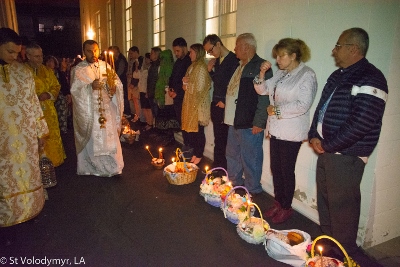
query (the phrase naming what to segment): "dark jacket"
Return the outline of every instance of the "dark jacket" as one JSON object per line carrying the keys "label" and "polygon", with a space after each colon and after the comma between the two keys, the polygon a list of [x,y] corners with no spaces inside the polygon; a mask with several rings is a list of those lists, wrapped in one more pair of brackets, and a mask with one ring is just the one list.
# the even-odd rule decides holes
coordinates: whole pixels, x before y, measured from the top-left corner
{"label": "dark jacket", "polygon": [[[262,96],[257,94],[254,88],[253,81],[256,75],[259,74],[261,63],[265,61],[256,54],[246,65],[243,70],[240,82],[236,109],[235,113],[234,124],[235,129],[244,129],[251,128],[254,126],[265,129],[268,115],[266,110],[269,104],[269,96],[267,95]],[[265,75],[265,79],[270,79],[273,75],[272,71],[270,68]]]}
{"label": "dark jacket", "polygon": [[211,77],[213,81],[213,88],[214,88],[212,101],[218,102],[221,101],[225,103],[226,94],[228,85],[232,76],[239,64],[239,61],[234,53],[230,51],[220,64],[220,58],[217,58],[214,67],[214,71],[209,72]]}
{"label": "dark jacket", "polygon": [[159,72],[160,60],[155,61],[151,62],[151,64],[148,71],[147,86],[147,94],[148,98],[154,98],[155,96],[156,83],[158,79]]}
{"label": "dark jacket", "polygon": [[[388,90],[387,82],[383,74],[373,65],[365,58],[345,69],[340,68],[331,74],[327,81],[322,93],[321,98],[315,112],[309,134],[309,139],[316,138],[321,139],[322,148],[327,152],[334,153],[338,152],[342,154],[363,157],[369,156],[375,147],[379,138]],[[332,94],[332,97],[328,105],[322,121],[322,132],[323,138],[317,133],[318,116],[321,109]]]}
{"label": "dark jacket", "polygon": [[169,87],[174,89],[174,90],[177,95],[174,99],[174,103],[182,103],[184,95],[184,91],[182,87],[182,79],[185,75],[188,68],[191,64],[191,60],[188,53],[183,59],[177,59],[174,64],[173,68],[172,73],[169,80]]}

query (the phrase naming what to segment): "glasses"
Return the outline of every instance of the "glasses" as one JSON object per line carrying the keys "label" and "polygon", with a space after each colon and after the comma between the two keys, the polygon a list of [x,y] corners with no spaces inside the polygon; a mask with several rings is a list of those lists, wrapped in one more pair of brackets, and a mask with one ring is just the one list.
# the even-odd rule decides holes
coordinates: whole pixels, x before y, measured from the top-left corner
{"label": "glasses", "polygon": [[341,45],[339,44],[335,44],[335,49],[338,49],[344,46],[348,46],[353,45],[355,44],[345,44]]}
{"label": "glasses", "polygon": [[207,55],[208,53],[209,55],[213,52],[213,48],[216,46],[214,45],[207,51]]}

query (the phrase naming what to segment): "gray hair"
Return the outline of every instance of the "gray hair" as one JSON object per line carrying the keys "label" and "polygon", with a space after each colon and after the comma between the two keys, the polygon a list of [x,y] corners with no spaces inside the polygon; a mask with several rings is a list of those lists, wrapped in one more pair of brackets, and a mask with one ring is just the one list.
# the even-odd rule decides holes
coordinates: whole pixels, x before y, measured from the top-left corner
{"label": "gray hair", "polygon": [[237,40],[244,40],[246,44],[247,44],[254,48],[255,51],[257,48],[257,43],[255,37],[252,33],[242,33],[244,34],[240,34],[237,38]]}
{"label": "gray hair", "polygon": [[367,53],[369,46],[369,38],[368,34],[364,29],[360,28],[350,28],[350,29],[343,31],[342,35],[343,34],[344,34],[346,38],[346,42],[354,44],[358,46],[361,54],[365,57]]}
{"label": "gray hair", "polygon": [[32,42],[28,44],[26,48],[27,53],[30,54],[31,51],[34,50],[39,49],[37,50],[42,50],[41,46],[34,42]]}

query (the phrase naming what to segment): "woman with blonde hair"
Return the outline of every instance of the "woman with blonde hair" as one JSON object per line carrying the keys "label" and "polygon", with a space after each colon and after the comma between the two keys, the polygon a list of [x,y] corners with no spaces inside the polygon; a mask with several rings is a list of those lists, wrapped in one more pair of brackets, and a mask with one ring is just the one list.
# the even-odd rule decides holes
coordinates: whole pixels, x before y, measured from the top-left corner
{"label": "woman with blonde hair", "polygon": [[310,118],[309,111],[314,100],[317,89],[317,81],[315,72],[303,63],[310,59],[310,48],[300,39],[285,38],[279,41],[274,47],[272,51],[279,69],[271,79],[264,81],[265,72],[270,69],[272,64],[266,61],[261,64],[259,75],[255,77],[254,82],[255,89],[259,95],[269,95],[270,100],[270,104],[267,108],[268,115],[267,132],[270,138],[270,164],[273,177],[275,200],[274,206],[264,213],[264,217],[271,217],[273,223],[281,223],[289,219],[293,212],[291,206],[295,188],[295,167],[298,153],[302,142],[308,138],[308,131],[310,124]]}
{"label": "woman with blonde hair", "polygon": [[200,162],[204,152],[205,140],[204,126],[208,125],[210,118],[210,105],[211,101],[209,93],[211,85],[211,81],[205,61],[205,51],[202,44],[198,43],[191,45],[189,55],[192,62],[182,80],[183,82],[183,88],[185,92],[182,107],[182,124],[181,129],[187,133],[186,135],[188,140],[185,140],[185,144],[193,148],[193,155],[190,162],[197,164]]}

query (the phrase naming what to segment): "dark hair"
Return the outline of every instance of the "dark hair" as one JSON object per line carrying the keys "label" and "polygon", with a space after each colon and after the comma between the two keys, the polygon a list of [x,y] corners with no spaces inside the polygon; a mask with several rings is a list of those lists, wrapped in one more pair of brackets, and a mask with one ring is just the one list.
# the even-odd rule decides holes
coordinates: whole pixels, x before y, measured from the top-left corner
{"label": "dark hair", "polygon": [[111,50],[114,50],[120,53],[120,48],[117,46],[111,46]]}
{"label": "dark hair", "polygon": [[160,47],[152,47],[151,50],[159,54],[161,53],[161,51]]}
{"label": "dark hair", "polygon": [[346,34],[346,42],[349,43],[353,43],[358,46],[361,54],[365,57],[367,53],[369,46],[369,38],[368,34],[364,29],[360,28],[351,28],[345,31],[341,34]]}
{"label": "dark hair", "polygon": [[181,37],[177,37],[179,38],[176,38],[173,42],[172,46],[174,47],[176,46],[183,47],[187,47],[187,43],[185,39]]}
{"label": "dark hair", "polygon": [[195,61],[198,61],[204,58],[206,54],[206,53],[202,44],[198,43],[197,43],[190,45],[190,49],[194,50],[196,53],[196,57]]}
{"label": "dark hair", "polygon": [[145,58],[150,59],[150,53],[145,53]]}
{"label": "dark hair", "polygon": [[139,53],[139,48],[136,46],[131,46],[133,47],[129,48],[129,51],[135,52]]}
{"label": "dark hair", "polygon": [[9,28],[0,28],[0,45],[2,45],[11,42],[17,45],[21,45],[22,43],[22,41],[18,34],[16,32]]}
{"label": "dark hair", "polygon": [[59,63],[56,57],[55,57],[51,55],[48,55],[44,57],[43,63],[46,64],[48,61],[53,60],[55,65],[55,68],[58,68],[59,67]]}
{"label": "dark hair", "polygon": [[83,51],[85,50],[85,46],[88,45],[92,45],[97,44],[98,46],[98,43],[96,41],[92,40],[87,40],[83,43],[82,47]]}
{"label": "dark hair", "polygon": [[222,46],[223,46],[223,44],[219,36],[215,34],[210,34],[206,36],[203,41],[203,46],[209,42],[210,44],[215,45],[216,45],[219,41]]}
{"label": "dark hair", "polygon": [[276,58],[278,53],[282,50],[286,51],[289,55],[296,54],[296,61],[301,62],[306,62],[310,59],[311,55],[310,49],[309,48],[305,43],[305,42],[299,39],[288,38],[284,38],[279,41],[273,48],[272,53],[274,58]]}

